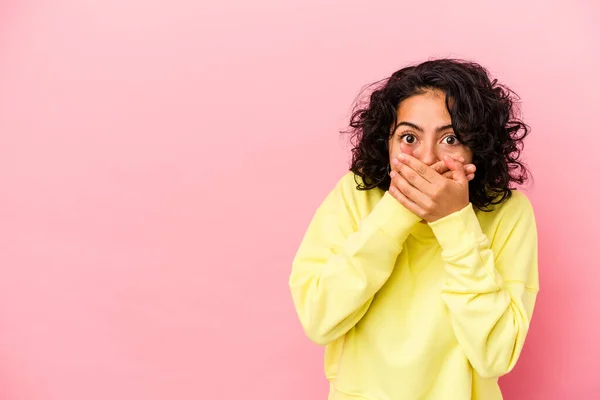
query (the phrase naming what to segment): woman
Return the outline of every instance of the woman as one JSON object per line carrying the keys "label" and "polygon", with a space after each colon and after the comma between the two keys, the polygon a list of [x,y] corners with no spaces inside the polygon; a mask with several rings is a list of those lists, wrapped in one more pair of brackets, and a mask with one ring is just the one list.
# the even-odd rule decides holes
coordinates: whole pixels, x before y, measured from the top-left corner
{"label": "woman", "polygon": [[497,379],[512,370],[521,352],[529,326],[538,290],[537,239],[533,210],[527,198],[513,187],[526,181],[529,173],[518,157],[529,128],[517,117],[513,92],[489,78],[487,70],[477,64],[460,60],[440,59],[401,69],[374,89],[366,105],[358,105],[350,121],[353,143],[351,168],[317,210],[293,262],[289,284],[298,316],[310,340],[326,346],[325,371],[330,384],[330,400],[502,399]]}

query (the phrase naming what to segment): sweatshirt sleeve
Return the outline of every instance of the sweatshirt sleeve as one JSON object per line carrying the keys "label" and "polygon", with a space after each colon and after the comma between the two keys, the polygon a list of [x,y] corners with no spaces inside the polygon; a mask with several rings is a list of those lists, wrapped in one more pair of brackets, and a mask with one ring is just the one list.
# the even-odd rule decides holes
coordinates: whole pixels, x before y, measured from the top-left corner
{"label": "sweatshirt sleeve", "polygon": [[327,197],[315,213],[294,259],[289,284],[295,307],[301,323],[308,337],[317,344],[325,345],[344,335],[365,315],[375,294],[384,284],[391,274],[403,244],[413,226],[419,222],[419,218],[404,207],[387,192],[375,205],[372,211],[361,220],[359,207],[367,202],[368,192],[356,190],[353,178],[346,176]]}
{"label": "sweatshirt sleeve", "polygon": [[500,211],[492,242],[483,232],[471,204],[461,211],[430,224],[442,249],[446,279],[442,291],[442,297],[449,310],[452,325],[459,344],[476,372],[483,378],[497,378],[507,373],[515,366],[525,341],[539,288],[537,258],[537,235],[534,214],[530,203],[524,195],[515,191]]}

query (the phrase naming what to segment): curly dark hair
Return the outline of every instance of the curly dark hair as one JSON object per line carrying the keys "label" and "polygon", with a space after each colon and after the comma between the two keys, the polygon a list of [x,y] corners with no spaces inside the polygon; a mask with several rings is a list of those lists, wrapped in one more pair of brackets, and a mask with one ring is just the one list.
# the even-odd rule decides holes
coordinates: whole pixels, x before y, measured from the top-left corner
{"label": "curly dark hair", "polygon": [[349,129],[342,132],[351,134],[352,152],[351,172],[363,179],[357,181],[357,190],[369,190],[377,187],[385,191],[389,189],[390,179],[387,169],[389,162],[388,144],[392,125],[396,123],[398,105],[406,98],[432,90],[439,90],[446,94],[446,106],[449,112],[454,131],[460,142],[471,149],[477,170],[475,177],[469,184],[470,202],[481,211],[491,211],[493,207],[509,199],[515,184],[521,185],[529,179],[530,173],[520,158],[524,140],[530,129],[519,117],[520,111],[517,106],[519,98],[513,91],[489,77],[489,72],[477,63],[455,59],[435,59],[398,70],[389,77],[368,87],[371,96],[359,96],[353,108]]}

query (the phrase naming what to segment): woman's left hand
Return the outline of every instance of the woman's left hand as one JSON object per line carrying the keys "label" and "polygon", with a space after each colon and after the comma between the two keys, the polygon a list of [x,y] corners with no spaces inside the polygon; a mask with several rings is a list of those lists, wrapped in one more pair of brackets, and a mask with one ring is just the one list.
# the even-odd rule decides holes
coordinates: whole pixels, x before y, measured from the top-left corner
{"label": "woman's left hand", "polygon": [[429,223],[445,217],[453,213],[461,210],[469,204],[469,195],[468,180],[462,163],[448,156],[444,156],[444,161],[452,173],[452,179],[445,178],[436,171],[411,155],[401,154],[396,158],[392,160],[392,170],[390,174],[393,183],[390,187],[391,194],[402,204],[411,211]]}

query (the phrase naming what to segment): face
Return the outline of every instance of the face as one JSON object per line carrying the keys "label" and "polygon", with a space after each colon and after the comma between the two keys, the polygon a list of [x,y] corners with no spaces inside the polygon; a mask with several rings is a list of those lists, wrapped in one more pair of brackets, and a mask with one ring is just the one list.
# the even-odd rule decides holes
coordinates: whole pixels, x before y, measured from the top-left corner
{"label": "face", "polygon": [[451,124],[451,118],[445,103],[445,94],[440,91],[429,91],[425,93],[412,96],[402,101],[397,109],[397,120],[396,125],[392,127],[392,135],[389,141],[389,153],[390,161],[400,153],[405,153],[413,156],[429,166],[443,159],[446,154],[454,158],[463,157],[466,165],[472,162],[472,152],[469,148],[458,141]]}

